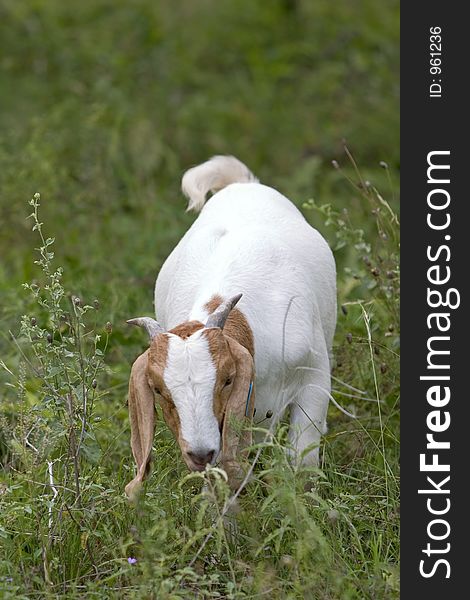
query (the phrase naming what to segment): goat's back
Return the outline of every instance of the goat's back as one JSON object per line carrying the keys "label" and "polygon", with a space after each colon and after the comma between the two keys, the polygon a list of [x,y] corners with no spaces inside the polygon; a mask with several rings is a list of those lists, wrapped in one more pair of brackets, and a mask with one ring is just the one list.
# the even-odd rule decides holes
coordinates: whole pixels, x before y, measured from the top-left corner
{"label": "goat's back", "polygon": [[274,366],[276,362],[298,364],[302,358],[316,343],[314,337],[320,335],[327,347],[331,347],[336,319],[336,279],[334,259],[327,244],[320,234],[307,223],[298,209],[285,197],[275,190],[258,183],[232,183],[216,193],[204,206],[199,216],[181,240],[162,267],[156,283],[155,302],[157,316],[163,327],[170,328],[187,319],[205,320],[208,316],[204,306],[214,295],[226,297],[242,292],[243,296],[238,306],[246,316],[254,334],[258,374]]}

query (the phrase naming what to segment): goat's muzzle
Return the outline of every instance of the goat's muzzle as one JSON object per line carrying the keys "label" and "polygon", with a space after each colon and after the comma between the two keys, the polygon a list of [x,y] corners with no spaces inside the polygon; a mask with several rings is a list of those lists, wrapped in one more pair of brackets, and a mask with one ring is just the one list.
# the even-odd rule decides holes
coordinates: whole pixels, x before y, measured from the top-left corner
{"label": "goat's muzzle", "polygon": [[204,471],[207,464],[212,464],[215,456],[215,450],[211,450],[207,452],[192,452],[188,451],[186,454],[188,459],[187,464],[191,471]]}

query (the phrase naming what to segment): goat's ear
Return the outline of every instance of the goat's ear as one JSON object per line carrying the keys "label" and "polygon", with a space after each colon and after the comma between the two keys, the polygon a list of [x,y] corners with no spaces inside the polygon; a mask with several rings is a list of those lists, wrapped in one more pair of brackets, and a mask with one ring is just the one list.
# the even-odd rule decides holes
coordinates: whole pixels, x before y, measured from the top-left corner
{"label": "goat's ear", "polygon": [[134,479],[126,485],[125,492],[129,499],[134,500],[149,469],[150,459],[153,444],[155,416],[154,395],[148,384],[147,377],[148,350],[137,358],[132,367],[129,384],[128,404],[131,432],[131,448],[137,467],[137,473]]}
{"label": "goat's ear", "polygon": [[222,436],[222,453],[221,464],[227,473],[231,489],[237,489],[243,479],[244,471],[240,462],[241,457],[240,451],[247,446],[251,445],[252,441],[251,431],[246,429],[246,425],[250,424],[253,416],[255,398],[254,381],[254,362],[250,353],[234,339],[226,336],[227,341],[236,366],[236,374],[233,384],[232,392],[227,402],[224,416]]}

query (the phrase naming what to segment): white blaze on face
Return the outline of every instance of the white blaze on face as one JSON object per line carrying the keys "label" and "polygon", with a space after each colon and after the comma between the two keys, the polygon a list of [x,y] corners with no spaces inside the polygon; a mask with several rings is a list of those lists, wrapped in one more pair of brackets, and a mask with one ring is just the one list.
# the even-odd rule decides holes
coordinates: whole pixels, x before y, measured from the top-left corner
{"label": "white blaze on face", "polygon": [[213,410],[213,396],[216,377],[216,371],[209,348],[208,341],[201,329],[190,337],[184,340],[177,335],[170,335],[169,340],[167,360],[164,372],[164,381],[171,394],[180,419],[181,435],[188,445],[188,451],[203,455],[214,450],[214,460],[220,451],[220,435],[218,423]]}

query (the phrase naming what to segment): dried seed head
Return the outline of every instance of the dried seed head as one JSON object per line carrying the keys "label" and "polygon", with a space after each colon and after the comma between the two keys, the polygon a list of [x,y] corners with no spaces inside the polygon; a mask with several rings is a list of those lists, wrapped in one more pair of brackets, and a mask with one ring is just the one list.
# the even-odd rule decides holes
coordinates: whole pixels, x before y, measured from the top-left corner
{"label": "dried seed head", "polygon": [[336,160],[332,160],[332,166],[336,169],[340,169],[339,164]]}
{"label": "dried seed head", "polygon": [[95,299],[93,302],[94,307],[97,311],[100,307],[100,305],[99,300]]}
{"label": "dried seed head", "polygon": [[371,266],[371,262],[369,257],[368,256],[364,256],[363,259],[364,262],[367,266]]}
{"label": "dried seed head", "polygon": [[81,304],[81,299],[78,297],[73,297],[73,301],[76,306],[80,306]]}
{"label": "dried seed head", "polygon": [[391,323],[388,327],[388,331],[393,332],[394,330],[394,325],[392,324]]}
{"label": "dried seed head", "polygon": [[353,339],[352,333],[349,332],[348,334],[347,332],[346,339],[348,343],[352,343],[352,339]]}
{"label": "dried seed head", "polygon": [[390,279],[394,279],[395,277],[395,273],[392,271],[387,271],[386,274],[387,278]]}
{"label": "dried seed head", "polygon": [[375,345],[374,348],[374,354],[378,356],[379,354],[380,356],[380,350],[379,346]]}
{"label": "dried seed head", "polygon": [[388,368],[386,364],[384,363],[383,362],[380,366],[380,370],[382,374],[385,374],[387,372]]}
{"label": "dried seed head", "polygon": [[31,321],[31,325],[34,326],[37,324],[37,321],[35,317],[32,317],[30,323]]}
{"label": "dried seed head", "polygon": [[388,164],[384,161],[380,161],[379,166],[380,164],[380,167],[384,169],[388,169],[389,168]]}
{"label": "dried seed head", "polygon": [[112,323],[108,321],[105,325],[105,331],[110,334],[112,331]]}
{"label": "dried seed head", "polygon": [[380,275],[380,270],[376,267],[372,269],[371,268],[371,272],[374,277],[379,277]]}
{"label": "dried seed head", "polygon": [[46,337],[48,343],[52,343],[53,339],[53,335],[52,337],[51,333],[48,333]]}
{"label": "dried seed head", "polygon": [[289,555],[283,555],[281,558],[281,564],[286,567],[291,568],[295,566],[295,561],[293,557]]}
{"label": "dried seed head", "polygon": [[330,509],[327,513],[328,518],[330,521],[330,522],[334,523],[338,520],[339,516],[339,512],[335,509]]}
{"label": "dried seed head", "polygon": [[91,387],[94,389],[96,389],[97,385],[97,380],[95,379],[94,378],[91,384]]}
{"label": "dried seed head", "polygon": [[344,305],[342,305],[341,308],[342,313],[345,315],[349,314],[348,313],[347,307]]}

